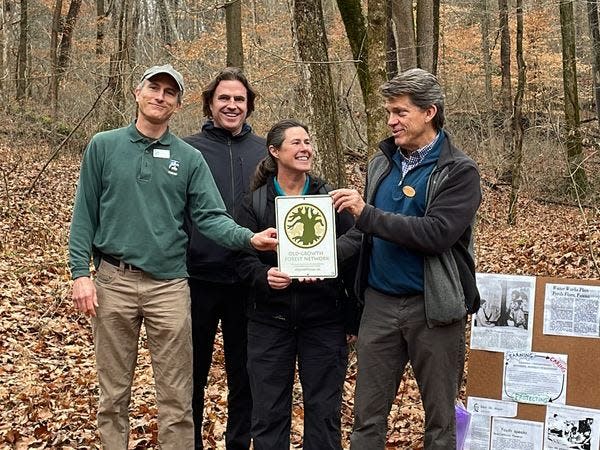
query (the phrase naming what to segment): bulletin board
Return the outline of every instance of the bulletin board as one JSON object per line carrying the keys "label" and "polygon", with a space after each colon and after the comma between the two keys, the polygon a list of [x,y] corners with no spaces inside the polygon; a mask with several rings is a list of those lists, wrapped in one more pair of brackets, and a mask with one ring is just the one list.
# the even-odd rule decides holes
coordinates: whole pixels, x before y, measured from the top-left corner
{"label": "bulletin board", "polygon": [[[556,284],[600,286],[600,280],[563,279],[544,277],[536,277],[535,305],[533,323],[532,352],[542,352],[568,355],[566,406],[573,406],[600,409],[600,349],[600,338],[547,335],[543,334],[544,305],[546,284]],[[471,349],[469,353],[466,395],[501,400],[502,396],[502,384],[504,357],[504,353]],[[518,409],[516,418],[541,422],[545,421],[546,405],[518,403]]]}

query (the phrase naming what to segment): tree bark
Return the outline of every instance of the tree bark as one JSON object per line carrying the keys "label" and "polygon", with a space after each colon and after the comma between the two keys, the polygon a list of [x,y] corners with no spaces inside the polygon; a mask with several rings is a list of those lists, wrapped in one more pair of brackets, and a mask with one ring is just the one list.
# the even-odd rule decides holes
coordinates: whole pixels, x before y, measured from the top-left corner
{"label": "tree bark", "polygon": [[62,4],[62,0],[56,0],[54,8],[51,29],[50,49],[49,56],[51,68],[51,74],[49,82],[49,99],[53,116],[55,117],[57,112],[57,105],[59,81],[58,76],[58,45],[59,33],[61,32]]}
{"label": "tree bark", "polygon": [[123,125],[123,118],[120,112],[125,110],[126,99],[125,74],[125,69],[128,63],[129,55],[129,48],[131,43],[130,34],[130,21],[133,0],[122,0],[118,7],[116,44],[115,44],[116,50],[110,55],[108,88],[109,98],[106,106],[105,117],[101,129],[110,129]]}
{"label": "tree bark", "polygon": [[417,0],[417,16],[416,25],[417,47],[417,58],[419,67],[430,72],[433,72],[434,25],[433,0]]}
{"label": "tree bark", "polygon": [[564,99],[565,127],[565,141],[569,174],[572,180],[572,185],[575,195],[585,195],[587,188],[587,178],[583,166],[583,152],[580,131],[579,103],[578,98],[576,62],[576,41],[572,0],[561,0],[559,5],[561,30],[563,73]]}
{"label": "tree bark", "polygon": [[392,20],[395,26],[396,46],[398,55],[399,67],[399,71],[404,71],[411,68],[417,67],[417,51],[415,37],[413,6],[412,0],[392,0]]}
{"label": "tree bark", "polygon": [[96,0],[96,44],[95,51],[98,63],[100,63],[99,59],[104,53],[104,47],[105,29],[107,16],[105,10],[105,4],[104,0]]}
{"label": "tree bark", "polygon": [[231,2],[227,3],[225,7],[226,15],[226,30],[227,52],[227,66],[243,68],[244,62],[244,58],[242,38],[241,13],[241,0],[234,0]]}
{"label": "tree bark", "polygon": [[440,30],[440,0],[433,0],[433,39],[432,56],[433,57],[431,74],[437,75],[439,52]]}
{"label": "tree bark", "polygon": [[387,37],[386,42],[386,68],[387,78],[390,79],[394,77],[398,72],[399,64],[397,48],[397,35],[393,18],[393,7],[394,1],[388,1],[386,4],[386,17],[387,15],[386,28]]}
{"label": "tree bark", "polygon": [[386,124],[385,116],[381,107],[381,97],[379,93],[379,88],[386,80],[385,60],[386,42],[386,14],[385,0],[368,0],[368,7],[367,20],[368,26],[367,31],[368,53],[370,80],[370,88],[366,105],[367,117],[367,132],[368,152],[369,158],[377,151],[379,142],[387,136],[388,132]]}
{"label": "tree bark", "polygon": [[515,95],[512,120],[512,124],[514,140],[514,158],[512,172],[511,192],[509,201],[508,222],[511,225],[516,224],[518,209],[518,199],[521,183],[521,175],[523,155],[523,146],[524,128],[522,118],[522,106],[526,82],[526,66],[523,54],[523,7],[522,0],[517,0],[517,4],[516,15],[517,19],[516,42],[516,55],[518,71],[518,82]]}
{"label": "tree bark", "polygon": [[484,75],[485,97],[488,108],[493,108],[492,72],[491,56],[490,49],[490,39],[489,35],[490,31],[490,14],[488,6],[488,0],[480,0],[481,12],[481,45],[483,65]]}
{"label": "tree bark", "polygon": [[510,114],[512,107],[511,76],[511,47],[510,40],[508,0],[498,0],[499,14],[500,44],[500,59],[502,79],[501,88],[501,100],[504,112]]}
{"label": "tree bark", "polygon": [[337,0],[338,8],[340,12],[346,33],[349,41],[360,86],[364,104],[366,108],[370,86],[368,62],[368,53],[366,20],[363,14],[360,0]]}
{"label": "tree bark", "polygon": [[501,162],[498,171],[500,180],[510,182],[512,178],[513,152],[513,136],[511,123],[512,111],[511,63],[511,51],[509,21],[509,13],[508,0],[498,0],[499,12],[500,42],[500,60],[502,76],[501,93],[502,113],[503,148]]}
{"label": "tree bark", "polygon": [[592,49],[591,53],[593,82],[593,96],[595,103],[595,107],[598,124],[600,125],[600,30],[598,10],[598,4],[597,0],[587,0],[587,5],[588,21],[590,33]]}
{"label": "tree bark", "polygon": [[59,78],[62,77],[68,66],[73,34],[76,22],[79,12],[82,0],[71,0],[70,6],[64,24],[62,31],[62,35],[59,49],[58,62]]}
{"label": "tree bark", "polygon": [[20,15],[19,32],[19,41],[17,57],[16,72],[16,97],[18,101],[22,101],[26,98],[27,79],[28,47],[28,0],[20,0],[21,11]]}
{"label": "tree bark", "polygon": [[292,20],[292,27],[295,47],[302,64],[303,82],[301,88],[309,114],[313,138],[313,145],[316,149],[317,161],[317,170],[325,179],[336,186],[345,186],[345,167],[339,128],[339,122],[336,97],[330,71],[325,28],[321,0],[291,0]]}

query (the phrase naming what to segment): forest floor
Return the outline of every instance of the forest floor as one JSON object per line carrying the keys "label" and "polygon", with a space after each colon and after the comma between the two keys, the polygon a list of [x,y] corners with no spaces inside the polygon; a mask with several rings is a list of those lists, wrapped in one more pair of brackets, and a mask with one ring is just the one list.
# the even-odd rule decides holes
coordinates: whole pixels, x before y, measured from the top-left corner
{"label": "forest floor", "polygon": [[[99,446],[95,423],[98,393],[89,320],[76,312],[71,302],[66,243],[79,162],[78,155],[61,155],[52,161],[30,193],[29,189],[51,153],[50,148],[21,145],[0,139],[0,337],[0,448],[34,449],[49,448],[95,448]],[[600,246],[600,217],[597,209],[543,203],[522,194],[520,200],[517,226],[506,225],[508,189],[484,187],[484,200],[478,215],[477,238],[477,270],[483,272],[574,278],[599,278],[598,257]],[[148,351],[142,338],[131,405],[131,448],[156,448],[157,413]],[[421,449],[423,414],[416,383],[408,370],[390,417],[389,448]],[[218,341],[207,396],[205,438],[209,448],[224,449],[223,435],[226,419],[226,387],[221,341]],[[355,356],[352,351],[345,387],[342,416],[344,448],[348,447],[348,437],[352,423],[353,391],[356,372]],[[302,422],[301,392],[297,383],[293,412],[293,448],[301,448]]]}

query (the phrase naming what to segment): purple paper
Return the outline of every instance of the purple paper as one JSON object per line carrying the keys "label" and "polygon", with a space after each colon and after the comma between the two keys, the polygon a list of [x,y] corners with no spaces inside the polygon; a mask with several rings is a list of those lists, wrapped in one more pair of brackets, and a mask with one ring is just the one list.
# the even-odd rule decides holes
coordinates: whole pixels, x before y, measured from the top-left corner
{"label": "purple paper", "polygon": [[456,427],[456,450],[463,450],[463,448],[469,426],[470,422],[471,415],[465,408],[461,403],[456,403],[455,407]]}

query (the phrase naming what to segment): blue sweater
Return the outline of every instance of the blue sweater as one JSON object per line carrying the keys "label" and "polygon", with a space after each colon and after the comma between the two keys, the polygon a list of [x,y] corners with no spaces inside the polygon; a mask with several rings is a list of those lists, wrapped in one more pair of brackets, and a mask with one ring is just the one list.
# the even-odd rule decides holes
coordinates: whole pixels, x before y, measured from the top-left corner
{"label": "blue sweater", "polygon": [[[444,137],[442,133],[435,145],[424,158],[419,165],[411,169],[402,179],[401,156],[397,151],[393,157],[393,162],[390,172],[381,183],[374,198],[374,206],[383,211],[410,216],[421,217],[425,216],[427,187],[429,178],[437,162]],[[372,251],[370,258],[370,268],[368,284],[379,291],[394,295],[406,295],[422,293],[424,284],[424,258],[422,253],[416,252],[383,239],[374,237]]]}

